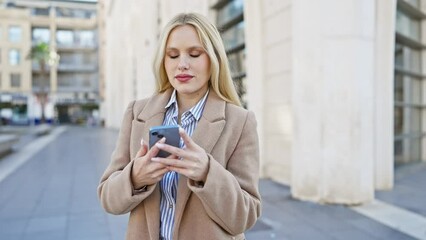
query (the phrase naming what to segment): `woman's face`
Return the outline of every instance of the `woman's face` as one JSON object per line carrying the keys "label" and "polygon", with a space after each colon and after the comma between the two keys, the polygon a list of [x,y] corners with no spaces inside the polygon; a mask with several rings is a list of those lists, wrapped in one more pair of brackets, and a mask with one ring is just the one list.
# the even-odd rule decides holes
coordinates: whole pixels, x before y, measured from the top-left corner
{"label": "woman's face", "polygon": [[181,96],[196,97],[204,95],[208,88],[208,83],[211,74],[210,69],[210,60],[201,43],[194,27],[190,25],[185,25],[174,28],[169,35],[166,45],[164,64],[169,81]]}

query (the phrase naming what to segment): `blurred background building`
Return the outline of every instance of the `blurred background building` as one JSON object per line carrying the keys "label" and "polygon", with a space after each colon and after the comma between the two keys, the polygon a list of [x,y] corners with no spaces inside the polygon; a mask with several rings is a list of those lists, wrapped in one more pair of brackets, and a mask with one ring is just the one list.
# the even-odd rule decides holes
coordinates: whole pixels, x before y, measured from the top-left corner
{"label": "blurred background building", "polygon": [[[82,122],[96,113],[100,100],[98,76],[98,36],[97,7],[95,2],[25,0],[5,0],[1,2],[0,15],[0,49],[1,103],[3,107],[3,117],[13,124],[39,123],[43,114],[47,122],[56,121],[60,123],[77,123]],[[49,60],[44,71],[37,60],[28,59],[31,48],[43,43],[48,45],[51,57],[60,56]]]}
{"label": "blurred background building", "polygon": [[0,87],[3,107],[8,100],[14,106],[27,102],[27,106],[36,106],[37,93],[41,80],[36,65],[25,61],[25,55],[37,41],[49,42],[50,49],[60,54],[59,63],[50,65],[49,103],[59,122],[77,122],[72,118],[91,115],[100,101],[100,117],[107,127],[119,129],[124,110],[131,100],[147,97],[154,93],[155,81],[152,72],[152,59],[161,30],[171,17],[180,12],[198,12],[207,16],[218,26],[224,40],[235,82],[245,107],[256,113],[261,147],[261,175],[291,186],[293,197],[318,202],[356,204],[372,200],[376,189],[392,189],[394,179],[394,166],[426,160],[425,121],[426,87],[424,81],[425,61],[425,38],[426,0],[339,0],[323,1],[301,0],[162,0],[152,1],[130,0],[98,0],[97,4],[74,1],[3,1],[3,7],[0,11]]}

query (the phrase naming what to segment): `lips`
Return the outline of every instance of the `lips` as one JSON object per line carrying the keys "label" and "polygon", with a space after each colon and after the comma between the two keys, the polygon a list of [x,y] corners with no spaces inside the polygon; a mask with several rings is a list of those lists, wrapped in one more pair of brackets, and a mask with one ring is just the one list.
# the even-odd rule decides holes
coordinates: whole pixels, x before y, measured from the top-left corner
{"label": "lips", "polygon": [[175,76],[176,79],[181,82],[186,82],[193,78],[195,76],[188,74],[179,74]]}

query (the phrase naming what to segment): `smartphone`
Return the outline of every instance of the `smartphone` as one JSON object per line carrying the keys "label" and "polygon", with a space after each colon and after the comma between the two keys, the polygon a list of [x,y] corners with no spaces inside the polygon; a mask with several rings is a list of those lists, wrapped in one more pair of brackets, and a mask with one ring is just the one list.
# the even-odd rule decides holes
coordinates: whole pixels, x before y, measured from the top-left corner
{"label": "smartphone", "polygon": [[[158,141],[164,137],[166,138],[166,144],[179,148],[180,138],[179,130],[179,126],[175,125],[167,125],[165,126],[158,126],[152,127],[150,128],[149,137],[149,148],[151,149],[154,144]],[[161,150],[160,150],[156,157],[160,157],[165,158],[171,154],[165,151]]]}

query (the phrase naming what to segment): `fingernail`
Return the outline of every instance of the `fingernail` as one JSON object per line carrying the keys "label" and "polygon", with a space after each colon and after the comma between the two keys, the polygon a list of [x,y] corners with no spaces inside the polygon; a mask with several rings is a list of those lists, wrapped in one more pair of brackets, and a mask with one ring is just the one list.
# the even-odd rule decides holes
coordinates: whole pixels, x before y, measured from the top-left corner
{"label": "fingernail", "polygon": [[150,161],[158,161],[158,158],[154,157],[150,159],[152,160]]}
{"label": "fingernail", "polygon": [[158,148],[162,148],[164,145],[165,144],[161,143],[157,142],[156,145]]}
{"label": "fingernail", "polygon": [[162,139],[161,138],[159,142],[161,143],[165,143],[166,139],[164,136]]}
{"label": "fingernail", "polygon": [[143,145],[144,142],[142,138],[140,141],[140,145]]}

